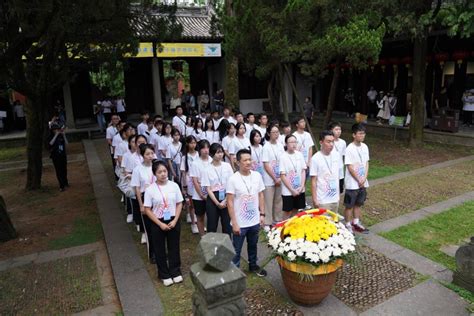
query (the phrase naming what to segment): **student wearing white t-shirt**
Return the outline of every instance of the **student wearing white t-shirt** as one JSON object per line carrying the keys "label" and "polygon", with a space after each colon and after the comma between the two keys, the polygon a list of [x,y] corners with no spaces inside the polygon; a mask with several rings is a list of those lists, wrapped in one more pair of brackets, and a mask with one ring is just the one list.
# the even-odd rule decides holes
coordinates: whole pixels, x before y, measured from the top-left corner
{"label": "student wearing white t-shirt", "polygon": [[314,143],[310,134],[305,131],[306,123],[305,119],[302,117],[294,121],[297,129],[293,134],[296,138],[298,142],[296,150],[302,153],[306,163],[306,164],[309,169],[311,158],[313,153],[313,149]]}
{"label": "student wearing white t-shirt", "polygon": [[133,216],[132,195],[134,198],[135,194],[133,187],[132,188],[130,184],[131,178],[131,171],[127,173],[127,165],[131,164],[130,162],[134,159],[133,156],[137,151],[136,142],[136,135],[131,135],[127,141],[128,145],[128,149],[126,153],[122,157],[120,166],[121,171],[119,177],[119,183],[128,184],[126,187],[119,187],[124,195],[126,203],[127,216],[126,223],[133,223]]}
{"label": "student wearing white t-shirt", "polygon": [[232,261],[237,267],[240,267],[241,249],[246,238],[247,240],[247,246],[249,267],[249,271],[255,273],[259,276],[267,276],[266,271],[257,265],[257,246],[260,228],[264,225],[265,211],[264,197],[263,192],[265,188],[262,178],[260,174],[251,170],[252,160],[250,150],[246,149],[241,149],[237,154],[237,161],[240,169],[229,178],[226,189],[228,210],[231,220],[233,236],[232,240],[236,253]]}
{"label": "student wearing white t-shirt", "polygon": [[340,123],[338,122],[331,122],[328,127],[328,130],[332,131],[334,136],[334,151],[335,151],[339,154],[341,158],[340,163],[340,178],[339,182],[340,192],[342,194],[344,190],[344,158],[346,150],[347,145],[345,140],[341,138],[340,137],[342,133],[342,127]]}
{"label": "student wearing white t-shirt", "polygon": [[203,120],[200,118],[194,118],[193,131],[192,129],[191,135],[192,135],[199,141],[203,139],[205,139],[203,129]]}
{"label": "student wearing white t-shirt", "polygon": [[201,181],[205,170],[209,168],[212,160],[209,156],[209,149],[210,145],[207,140],[202,140],[197,143],[197,150],[199,155],[198,159],[194,160],[190,167],[189,172],[194,188],[192,196],[192,201],[196,217],[197,217],[197,225],[199,233],[202,237],[205,233],[204,227],[206,211],[207,189],[201,185]]}
{"label": "student wearing white t-shirt", "polygon": [[144,204],[145,212],[151,223],[150,226],[151,233],[158,272],[158,276],[166,287],[176,283],[181,283],[183,279],[181,271],[180,248],[180,222],[179,220],[182,208],[183,197],[179,187],[176,183],[168,180],[168,170],[166,164],[162,161],[155,161],[152,166],[152,171],[157,180],[153,183],[145,190],[144,199]]}
{"label": "student wearing white t-shirt", "polygon": [[228,121],[230,123],[235,124],[233,125],[237,124],[237,120],[233,117],[231,115],[231,111],[229,107],[224,107],[223,111],[223,115],[222,120],[224,119]]}
{"label": "student wearing white t-shirt", "polygon": [[237,152],[241,149],[250,149],[251,145],[249,139],[245,137],[246,132],[246,128],[244,123],[237,123],[236,126],[236,134],[229,146],[228,149],[229,154],[231,157],[232,161],[231,165],[237,166],[236,165],[236,160],[235,156]]}
{"label": "student wearing white t-shirt", "polygon": [[178,106],[177,108],[176,106],[176,116],[173,117],[172,122],[173,127],[177,128],[183,136],[184,135],[186,134],[186,117],[187,116],[183,115],[183,110],[182,106]]}
{"label": "student wearing white t-shirt", "polygon": [[228,121],[224,119],[221,123],[221,128],[227,127],[227,134],[222,140],[222,145],[224,149],[225,153],[225,161],[230,163],[234,170],[236,170],[235,169],[231,155],[229,151],[235,138],[236,129],[234,124],[232,123],[228,123]]}
{"label": "student wearing white t-shirt", "polygon": [[110,125],[107,127],[106,132],[106,140],[109,146],[112,163],[114,170],[115,172],[115,170],[114,147],[112,145],[113,139],[118,133],[118,127],[120,120],[119,116],[117,115],[112,115]]}
{"label": "student wearing white t-shirt", "polygon": [[126,111],[126,107],[125,100],[122,98],[118,98],[115,100],[116,110],[118,115],[120,116],[121,120],[126,121],[127,119]]}
{"label": "student wearing white t-shirt", "polygon": [[130,155],[124,156],[124,158],[122,162],[122,164],[125,170],[125,173],[131,177],[133,171],[136,166],[142,164],[143,160],[143,156],[140,153],[140,152],[139,148],[141,144],[145,144],[147,143],[146,138],[142,135],[135,135],[135,146],[134,144],[135,150]]}
{"label": "student wearing white t-shirt", "polygon": [[214,143],[220,143],[219,134],[215,129],[214,126],[214,122],[211,118],[207,118],[209,119],[206,119],[203,133],[203,139],[204,139],[208,140],[211,145]]}
{"label": "student wearing white t-shirt", "polygon": [[264,169],[263,162],[262,157],[263,159],[263,146],[261,145],[262,141],[261,133],[257,130],[253,130],[250,134],[250,138],[252,159],[252,169],[253,171],[257,171],[263,177],[265,172]]}
{"label": "student wearing white t-shirt", "polygon": [[345,182],[345,194],[344,198],[346,226],[350,231],[354,230],[363,233],[368,233],[368,229],[363,226],[361,220],[361,208],[364,204],[367,194],[366,189],[369,185],[367,180],[369,171],[369,151],[367,145],[363,143],[366,134],[364,125],[360,124],[354,124],[352,127],[353,142],[347,146],[345,158],[346,171]]}
{"label": "student wearing white t-shirt", "polygon": [[305,208],[305,184],[304,180],[306,177],[306,171],[307,167],[302,153],[296,150],[298,141],[294,135],[290,135],[285,138],[287,150],[280,158],[280,172],[282,184],[282,194],[284,218],[287,219],[296,214],[298,210]]}
{"label": "student wearing white t-shirt", "polygon": [[148,255],[151,262],[154,262],[155,258],[154,250],[152,242],[150,226],[152,221],[145,215],[145,210],[143,202],[144,194],[145,190],[156,180],[152,171],[152,162],[155,156],[153,146],[149,144],[143,144],[138,148],[143,158],[143,163],[135,167],[132,173],[131,186],[135,188],[136,201],[133,207],[139,209],[145,232],[142,236],[142,243],[147,243],[148,247]]}
{"label": "student wearing white t-shirt", "polygon": [[280,127],[282,131],[281,135],[280,135],[278,140],[284,147],[285,145],[285,140],[286,136],[291,134],[291,125],[289,122],[285,121],[284,121],[280,123]]}
{"label": "student wearing white t-shirt", "polygon": [[262,137],[266,138],[266,136],[268,125],[268,116],[265,114],[260,114],[259,119],[259,125],[255,126],[256,129],[259,130],[262,136]]}
{"label": "student wearing white t-shirt", "polygon": [[122,160],[123,155],[129,150],[128,147],[128,138],[133,135],[135,135],[135,131],[134,127],[130,124],[126,123],[122,128],[119,133],[121,140],[118,142],[114,152],[114,159],[116,159],[116,166],[118,166],[118,173],[117,171],[117,167],[116,169],[116,173],[119,177]]}
{"label": "student wearing white t-shirt", "polygon": [[199,233],[197,225],[197,221],[193,204],[192,198],[194,191],[194,187],[193,182],[189,174],[193,162],[198,159],[199,156],[196,150],[197,142],[194,136],[190,136],[186,137],[185,142],[185,149],[181,163],[181,183],[184,195],[187,200],[187,222],[191,224],[191,230],[193,234]]}
{"label": "student wearing white t-shirt", "polygon": [[338,152],[334,151],[334,137],[331,131],[326,130],[320,133],[320,141],[319,141],[321,150],[314,154],[311,160],[310,174],[311,178],[311,183],[312,201],[315,208],[327,209],[337,213],[338,211],[340,194],[339,193],[340,164],[341,158]]}
{"label": "student wearing white t-shirt", "polygon": [[166,123],[163,123],[162,133],[159,139],[158,145],[158,149],[162,158],[166,157],[166,150],[168,146],[172,141],[172,137],[171,135],[173,128],[170,123],[164,122]]}
{"label": "student wearing white t-shirt", "polygon": [[229,163],[223,162],[224,150],[220,144],[215,143],[210,146],[209,153],[213,160],[212,161],[210,166],[203,173],[203,177],[201,182],[201,186],[206,188],[208,194],[206,204],[207,228],[207,232],[217,232],[218,223],[220,217],[222,232],[231,236],[230,218],[228,213],[226,195],[226,188],[228,179],[234,174],[232,168]]}
{"label": "student wearing white t-shirt", "polygon": [[171,134],[173,141],[167,145],[166,153],[165,158],[167,159],[170,172],[170,180],[171,180],[179,184],[180,182],[180,169],[182,157],[182,144],[180,141],[181,134],[177,129],[173,129]]}
{"label": "student wearing white t-shirt", "polygon": [[148,130],[148,126],[147,122],[149,118],[149,114],[148,111],[143,111],[141,114],[141,122],[137,127],[137,131],[138,135],[145,135],[146,131]]}
{"label": "student wearing white t-shirt", "polygon": [[[246,137],[249,138],[250,138],[250,133],[254,130],[255,130],[257,126],[255,123],[255,116],[253,113],[249,112],[246,116],[247,123],[245,123],[246,129]],[[260,136],[264,137],[264,133]]]}
{"label": "student wearing white t-shirt", "polygon": [[278,142],[279,130],[276,125],[270,125],[268,130],[267,139],[263,147],[262,154],[262,160],[264,167],[263,179],[265,187],[264,191],[266,216],[265,217],[265,226],[269,228],[273,224],[282,220],[283,216],[282,209],[282,196],[281,191],[282,187],[280,175],[279,159],[284,152],[284,146]]}

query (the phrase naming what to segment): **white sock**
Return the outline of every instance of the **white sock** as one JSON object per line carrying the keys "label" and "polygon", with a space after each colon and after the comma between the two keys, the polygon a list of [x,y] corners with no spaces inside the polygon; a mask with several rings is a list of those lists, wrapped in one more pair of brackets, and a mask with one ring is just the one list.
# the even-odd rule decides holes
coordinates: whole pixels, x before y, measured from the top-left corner
{"label": "white sock", "polygon": [[354,218],[353,220],[353,224],[356,225],[360,224],[359,223],[359,219],[358,218]]}

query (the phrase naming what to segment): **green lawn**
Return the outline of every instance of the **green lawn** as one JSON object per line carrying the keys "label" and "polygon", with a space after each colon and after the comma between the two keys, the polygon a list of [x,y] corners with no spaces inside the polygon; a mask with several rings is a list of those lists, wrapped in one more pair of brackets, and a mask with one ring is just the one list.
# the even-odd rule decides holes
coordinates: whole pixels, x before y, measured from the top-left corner
{"label": "green lawn", "polygon": [[472,218],[474,210],[474,200],[459,206],[451,209],[440,214],[435,215],[414,223],[404,226],[392,231],[381,234],[382,236],[416,252],[432,260],[442,264],[452,270],[456,269],[455,259],[440,251],[440,247],[444,245],[454,245],[459,244],[465,239],[473,235],[474,229],[474,222]]}
{"label": "green lawn", "polygon": [[405,172],[414,169],[409,166],[405,165],[390,165],[386,164],[379,160],[370,160],[369,172],[369,176],[368,179],[373,180],[393,175],[401,172]]}
{"label": "green lawn", "polygon": [[0,149],[0,162],[12,161],[13,160],[24,159],[26,148],[24,147],[13,147],[11,148],[4,148]]}

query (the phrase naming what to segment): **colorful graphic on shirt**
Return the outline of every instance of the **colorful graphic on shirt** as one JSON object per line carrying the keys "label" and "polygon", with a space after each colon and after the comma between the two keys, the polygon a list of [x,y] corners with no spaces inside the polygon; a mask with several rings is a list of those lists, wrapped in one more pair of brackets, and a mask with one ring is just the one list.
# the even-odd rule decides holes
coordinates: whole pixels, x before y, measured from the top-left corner
{"label": "colorful graphic on shirt", "polygon": [[297,189],[301,184],[300,177],[296,172],[295,170],[290,170],[287,176],[288,179],[293,189]]}
{"label": "colorful graphic on shirt", "polygon": [[243,194],[241,199],[240,218],[245,222],[250,222],[255,219],[258,215],[257,208],[252,195],[247,195]]}
{"label": "colorful graphic on shirt", "polygon": [[274,160],[270,162],[270,165],[272,169],[274,174],[275,174],[276,178],[280,178],[280,173],[279,164],[277,160]]}
{"label": "colorful graphic on shirt", "polygon": [[[168,204],[163,203],[163,200],[154,201],[154,203],[156,203],[154,208],[153,211],[157,218],[163,218],[166,211],[169,211],[167,205]],[[166,194],[165,195],[165,200],[168,200]]]}
{"label": "colorful graphic on shirt", "polygon": [[357,166],[357,173],[359,177],[363,177],[365,174],[365,169],[364,165],[360,164],[358,165]]}
{"label": "colorful graphic on shirt", "polygon": [[263,176],[264,171],[263,164],[262,162],[252,161],[252,170],[257,172],[261,174]]}
{"label": "colorful graphic on shirt", "polygon": [[326,198],[331,198],[337,195],[338,194],[336,185],[337,187],[336,181],[338,180],[331,179],[331,175],[330,174],[326,174],[326,175],[324,178],[324,184],[325,182],[324,190],[325,196],[322,197],[322,200]]}

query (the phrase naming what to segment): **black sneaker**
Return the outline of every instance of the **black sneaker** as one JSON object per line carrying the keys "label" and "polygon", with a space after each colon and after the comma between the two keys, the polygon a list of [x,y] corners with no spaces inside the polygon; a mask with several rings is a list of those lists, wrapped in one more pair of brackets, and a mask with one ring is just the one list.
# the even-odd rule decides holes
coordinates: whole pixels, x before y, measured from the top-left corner
{"label": "black sneaker", "polygon": [[250,270],[251,273],[255,273],[256,275],[260,277],[264,277],[267,276],[267,272],[266,270],[261,268],[258,266],[255,268]]}

